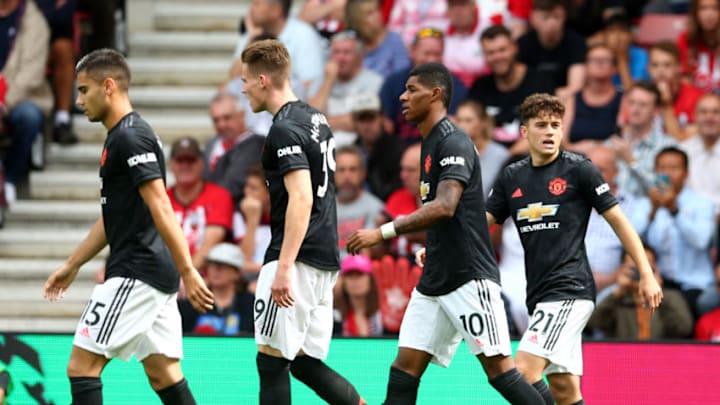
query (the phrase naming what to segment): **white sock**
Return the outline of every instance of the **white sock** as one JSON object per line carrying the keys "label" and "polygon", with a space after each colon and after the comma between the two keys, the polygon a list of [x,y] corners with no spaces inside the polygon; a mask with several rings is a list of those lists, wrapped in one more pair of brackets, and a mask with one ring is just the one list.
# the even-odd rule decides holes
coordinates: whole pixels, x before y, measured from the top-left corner
{"label": "white sock", "polygon": [[8,204],[9,205],[10,205],[16,202],[16,188],[14,184],[7,182],[6,182],[4,186],[5,197]]}
{"label": "white sock", "polygon": [[62,124],[68,124],[70,121],[70,115],[68,111],[58,110],[55,114],[54,123],[55,121],[55,126],[58,126]]}

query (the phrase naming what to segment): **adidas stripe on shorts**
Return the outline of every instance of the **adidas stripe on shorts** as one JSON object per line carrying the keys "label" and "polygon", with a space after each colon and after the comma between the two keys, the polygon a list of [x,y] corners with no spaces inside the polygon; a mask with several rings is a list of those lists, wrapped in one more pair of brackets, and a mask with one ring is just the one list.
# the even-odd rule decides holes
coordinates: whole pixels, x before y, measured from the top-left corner
{"label": "adidas stripe on shorts", "polygon": [[448,294],[439,296],[427,296],[415,290],[412,294],[401,325],[398,346],[425,351],[433,356],[432,361],[444,367],[449,365],[461,339],[465,340],[470,350],[474,355],[483,354],[487,356],[502,355],[511,355],[511,351],[507,320],[499,285],[489,280],[471,280]]}
{"label": "adidas stripe on shorts", "polygon": [[591,300],[577,299],[570,299],[566,300],[538,303],[529,321],[529,325],[519,344],[518,351],[523,351],[548,360],[550,364],[544,369],[544,374],[568,373],[579,376],[583,374],[582,343],[582,333],[594,309],[594,304]]}
{"label": "adidas stripe on shorts", "polygon": [[293,360],[300,350],[312,357],[322,360],[327,357],[333,326],[333,290],[339,271],[330,271],[320,270],[300,262],[295,262],[291,271],[291,293],[294,299],[294,305],[287,308],[280,308],[272,298],[271,287],[277,271],[277,260],[264,265],[259,274],[256,288],[254,310],[255,341],[259,345],[266,345],[280,351],[285,359]]}
{"label": "adidas stripe on shorts", "polygon": [[182,359],[182,326],[175,293],[170,294],[164,293],[136,279],[120,277],[109,278],[104,284],[96,286],[81,316],[75,332],[73,344],[85,350],[111,358],[127,360],[134,354],[139,362],[152,354],[162,354],[170,358]]}

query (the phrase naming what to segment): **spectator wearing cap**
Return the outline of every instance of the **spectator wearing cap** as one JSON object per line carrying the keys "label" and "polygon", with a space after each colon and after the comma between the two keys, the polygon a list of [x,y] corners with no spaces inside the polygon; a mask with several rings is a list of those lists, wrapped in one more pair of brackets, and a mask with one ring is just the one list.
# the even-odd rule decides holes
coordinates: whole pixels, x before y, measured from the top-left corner
{"label": "spectator wearing cap", "polygon": [[372,273],[372,263],[368,256],[362,255],[348,255],[341,261],[341,270],[339,278],[340,290],[339,297],[335,300],[336,314],[341,319],[342,327],[342,336],[351,337],[359,337],[378,336],[382,335],[383,327],[379,301],[378,288]]}
{"label": "spectator wearing cap", "polygon": [[377,94],[371,93],[363,93],[355,95],[352,105],[353,128],[357,135],[356,145],[360,149],[366,170],[366,181],[367,187],[375,196],[384,201],[388,198],[391,193],[403,186],[400,177],[400,161],[403,150],[403,144],[394,136],[384,131],[383,122],[383,117],[380,100]]}
{"label": "spectator wearing cap", "polygon": [[337,146],[347,145],[355,141],[356,135],[353,131],[351,112],[352,108],[352,97],[356,94],[364,91],[378,93],[384,79],[379,74],[363,66],[363,43],[354,31],[346,30],[333,35],[330,45],[330,57],[325,67],[325,77],[317,93],[307,102],[325,114],[331,127],[332,127]]}
{"label": "spectator wearing cap", "polygon": [[[443,62],[448,69],[462,81],[468,89],[477,78],[489,72],[480,44],[481,33],[487,28],[493,25],[506,23],[511,19],[507,9],[507,2],[494,2],[467,0],[448,0],[447,5],[447,13],[449,20],[449,25],[446,32]],[[493,9],[493,3],[502,3],[503,7],[499,9]]]}
{"label": "spectator wearing cap", "polygon": [[443,31],[447,29],[449,22],[447,13],[448,9],[448,2],[445,0],[426,0],[422,1],[414,0],[394,0],[388,22],[388,28],[392,31],[400,34],[406,46],[411,46],[417,31],[424,26],[431,26]]}
{"label": "spectator wearing cap", "polygon": [[212,309],[204,314],[198,313],[187,300],[179,300],[178,304],[182,318],[183,333],[233,336],[244,334],[250,335],[253,331],[253,315],[254,295],[247,290],[242,270],[244,261],[243,253],[236,245],[229,243],[221,243],[213,248],[208,256],[206,269],[207,273],[206,281],[209,288],[213,293],[215,304]]}
{"label": "spectator wearing cap", "polygon": [[170,169],[175,179],[175,184],[167,189],[170,202],[182,229],[189,247],[194,266],[201,269],[204,265],[206,257],[213,247],[227,238],[232,228],[233,203],[230,193],[222,187],[209,181],[204,181],[202,177],[203,167],[202,153],[195,138],[187,137],[174,142],[171,149]]}
{"label": "spectator wearing cap", "polygon": [[[386,130],[396,135],[407,145],[421,141],[421,137],[417,127],[407,121],[402,113],[402,104],[399,99],[400,95],[405,91],[405,86],[412,68],[422,64],[431,62],[442,63],[444,48],[444,35],[442,31],[429,27],[418,30],[410,49],[410,54],[412,62],[412,66],[394,73],[386,79],[380,91],[380,96],[386,119]],[[449,115],[454,115],[458,105],[467,95],[467,89],[459,79],[453,75],[453,86],[450,105],[448,111]]]}
{"label": "spectator wearing cap", "polygon": [[250,167],[259,163],[265,139],[263,136],[257,135],[248,130],[245,125],[244,107],[239,99],[231,93],[221,92],[216,95],[211,102],[210,113],[217,135],[210,140],[206,146],[205,152],[206,170],[205,177],[228,190],[236,203],[241,200],[245,181],[245,174]]}
{"label": "spectator wearing cap", "polygon": [[347,27],[357,32],[363,42],[365,53],[363,64],[368,68],[378,73],[385,78],[395,71],[407,68],[411,62],[406,48],[399,34],[388,30],[383,22],[379,2],[375,0],[347,0],[345,11]]}

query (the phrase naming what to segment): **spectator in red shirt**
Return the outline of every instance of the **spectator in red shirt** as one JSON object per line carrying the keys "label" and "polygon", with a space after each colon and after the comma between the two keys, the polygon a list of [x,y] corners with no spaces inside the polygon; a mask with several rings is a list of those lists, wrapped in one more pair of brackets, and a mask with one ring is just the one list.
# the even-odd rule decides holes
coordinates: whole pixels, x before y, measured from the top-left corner
{"label": "spectator in red shirt", "polygon": [[717,91],[720,86],[720,67],[716,62],[716,57],[720,44],[720,0],[691,0],[688,15],[688,29],[678,37],[677,43],[681,53],[681,61],[683,72],[690,80],[693,85],[707,92]]}
{"label": "spectator in red shirt", "polygon": [[205,263],[205,259],[212,247],[226,239],[232,227],[233,204],[231,195],[227,190],[215,184],[202,179],[203,166],[202,153],[197,141],[193,138],[188,137],[177,140],[172,146],[171,151],[170,168],[177,183],[167,190],[171,203],[188,243],[194,266],[201,269]]}
{"label": "spectator in red shirt", "polygon": [[695,106],[702,96],[703,92],[682,80],[680,60],[681,56],[680,51],[676,44],[668,41],[664,41],[653,45],[650,49],[649,56],[648,71],[652,80],[656,84],[661,95],[661,115],[665,132],[680,141],[687,139],[698,131],[695,125]]}

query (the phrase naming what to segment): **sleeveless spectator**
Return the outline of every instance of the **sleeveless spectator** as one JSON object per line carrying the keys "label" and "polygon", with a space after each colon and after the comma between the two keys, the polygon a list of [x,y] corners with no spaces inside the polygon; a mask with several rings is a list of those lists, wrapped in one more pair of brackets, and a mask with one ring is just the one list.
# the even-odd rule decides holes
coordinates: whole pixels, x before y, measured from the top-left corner
{"label": "sleeveless spectator", "polygon": [[670,135],[679,141],[685,140],[696,133],[695,118],[695,110],[697,102],[704,93],[700,90],[682,80],[680,60],[680,51],[675,43],[667,41],[663,41],[651,46],[649,52],[649,61],[648,70],[652,80],[657,86],[661,95],[662,108],[660,117],[662,128]]}
{"label": "sleeveless spectator", "polygon": [[231,76],[238,77],[242,63],[240,55],[252,38],[260,34],[269,34],[275,37],[285,45],[292,60],[291,73],[293,79],[299,80],[305,95],[313,96],[322,82],[325,57],[325,50],[322,45],[322,39],[312,26],[289,15],[292,0],[255,0],[250,3],[249,13],[244,19],[243,24],[247,31],[241,34],[233,56],[233,66],[231,70]]}
{"label": "sleeveless spectator", "polygon": [[374,227],[376,219],[383,209],[383,202],[363,188],[366,177],[366,172],[361,152],[355,145],[349,145],[336,149],[336,158],[335,181],[337,207],[337,225],[339,250],[341,259],[348,255],[346,248],[348,238],[356,231],[360,229]]}
{"label": "sleeveless spectator", "polygon": [[243,105],[235,96],[229,93],[218,93],[211,102],[210,113],[217,136],[210,139],[205,148],[205,154],[206,170],[205,177],[228,190],[236,203],[242,198],[245,179],[245,174],[249,167],[259,163],[262,149],[265,141],[265,137],[254,134],[245,127],[245,114]]}
{"label": "sleeveless spectator", "polygon": [[204,267],[206,256],[215,245],[224,241],[230,234],[232,227],[233,204],[231,195],[227,190],[213,183],[203,180],[202,176],[203,168],[202,153],[196,140],[188,137],[173,142],[169,167],[175,179],[175,184],[167,189],[168,196],[189,247],[194,266],[199,269]]}
{"label": "sleeveless spectator", "polygon": [[677,42],[681,55],[680,60],[683,72],[692,84],[705,92],[717,92],[720,87],[720,66],[717,62],[717,54],[720,49],[720,0],[691,0],[688,15],[688,29],[678,37]]}
{"label": "sleeveless spectator", "polygon": [[488,116],[493,118],[495,127],[493,136],[494,140],[510,149],[510,154],[520,153],[527,150],[527,142],[520,138],[520,119],[518,111],[518,107],[526,97],[534,93],[552,92],[552,87],[548,80],[537,71],[529,67],[525,64],[517,61],[517,46],[513,39],[510,31],[503,26],[497,25],[488,28],[481,34],[481,44],[484,56],[491,73],[476,80],[468,92],[468,98],[481,102],[485,105]]}
{"label": "sleeveless spectator", "polygon": [[308,103],[326,115],[329,125],[333,128],[333,133],[338,146],[346,145],[355,141],[356,135],[353,130],[353,126],[351,113],[353,97],[357,94],[363,92],[378,93],[384,78],[377,73],[363,66],[363,57],[364,53],[362,41],[358,38],[356,32],[347,30],[336,34],[332,38],[330,45],[330,58],[325,67],[325,76],[319,90],[312,98],[308,99]]}
{"label": "sleeveless spectator", "polygon": [[365,50],[363,65],[385,77],[396,71],[407,68],[411,63],[406,46],[404,44],[400,35],[387,29],[383,21],[378,0],[347,0],[345,12],[348,29],[355,30],[362,39]]}
{"label": "sleeveless spectator", "polygon": [[493,125],[491,120],[487,115],[485,107],[480,102],[466,98],[459,106],[456,115],[457,125],[465,131],[473,142],[480,158],[483,194],[486,198],[491,189],[500,170],[509,156],[507,149],[498,143],[492,140],[493,132]]}
{"label": "sleeveless spectator", "polygon": [[[380,91],[380,96],[386,119],[386,130],[394,134],[407,145],[420,141],[421,137],[418,128],[406,120],[402,112],[402,104],[398,98],[405,92],[405,86],[412,68],[422,64],[432,62],[441,63],[444,50],[444,33],[436,29],[428,27],[419,30],[410,49],[410,53],[412,61],[412,66],[394,73],[386,79]],[[448,111],[450,115],[454,115],[458,105],[466,96],[467,90],[460,80],[453,75],[453,86],[450,105]]]}
{"label": "sleeveless spectator", "polygon": [[395,136],[384,132],[383,125],[383,115],[379,97],[373,93],[358,94],[353,102],[353,123],[354,129],[358,136],[356,142],[362,154],[367,174],[367,189],[384,202],[391,193],[403,186],[400,177],[400,163],[404,146]]}
{"label": "sleeveless spectator", "polygon": [[4,99],[0,101],[0,111],[6,119],[0,121],[0,131],[12,140],[3,162],[5,170],[5,197],[10,205],[16,200],[16,184],[28,174],[31,148],[37,136],[42,134],[45,114],[49,113],[52,107],[52,93],[45,79],[45,72],[50,36],[50,32],[45,19],[32,0],[11,0],[0,3],[0,65],[3,79],[7,89]]}
{"label": "sleeveless spectator", "polygon": [[616,71],[616,60],[613,51],[605,45],[595,44],[588,49],[585,66],[586,78],[583,88],[565,102],[566,106],[564,124],[567,129],[566,135],[563,139],[564,146],[571,150],[585,153],[599,141],[603,141],[618,131],[618,118],[622,98],[622,94],[613,83],[612,79]]}
{"label": "sleeveless spectator", "polygon": [[518,39],[519,55],[519,60],[527,65],[535,68],[543,74],[545,80],[550,79],[559,96],[573,93],[582,87],[585,73],[583,64],[586,51],[585,39],[575,32],[565,27],[566,11],[563,0],[534,0],[530,20],[532,30]]}
{"label": "sleeveless spectator", "polygon": [[391,30],[400,34],[405,45],[410,47],[418,30],[423,27],[432,27],[442,31],[446,30],[449,23],[447,15],[448,5],[447,0],[394,0],[387,27]]}
{"label": "sleeveless spectator", "polygon": [[498,10],[493,9],[492,5],[505,2],[465,0],[449,0],[448,5],[448,11],[449,25],[446,31],[445,44],[443,59],[443,64],[468,87],[480,76],[489,72],[480,45],[480,36],[485,29],[494,24],[502,24],[508,22],[510,18],[506,8]]}

